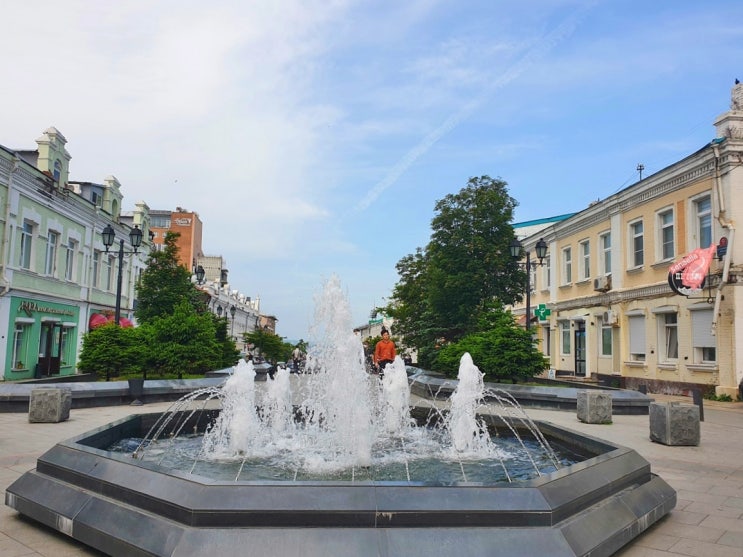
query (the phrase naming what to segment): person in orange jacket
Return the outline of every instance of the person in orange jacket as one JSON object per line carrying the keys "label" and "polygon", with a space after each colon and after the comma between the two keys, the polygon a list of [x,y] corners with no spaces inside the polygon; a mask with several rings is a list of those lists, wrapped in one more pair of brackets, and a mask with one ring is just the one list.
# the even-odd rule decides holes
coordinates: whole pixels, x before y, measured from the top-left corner
{"label": "person in orange jacket", "polygon": [[387,364],[392,363],[396,355],[396,350],[394,342],[390,338],[389,332],[385,329],[382,329],[382,339],[376,344],[373,359],[374,364],[378,367],[380,375],[383,375],[384,368]]}

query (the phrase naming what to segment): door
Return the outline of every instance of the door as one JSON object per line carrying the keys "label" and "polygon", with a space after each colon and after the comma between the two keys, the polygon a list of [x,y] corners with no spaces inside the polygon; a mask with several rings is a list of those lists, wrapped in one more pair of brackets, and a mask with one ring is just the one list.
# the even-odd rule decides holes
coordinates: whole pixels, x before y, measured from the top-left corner
{"label": "door", "polygon": [[586,332],[585,327],[585,321],[575,321],[575,328],[575,372],[576,376],[585,377],[586,375],[586,340],[585,336]]}
{"label": "door", "polygon": [[60,373],[61,352],[61,340],[62,328],[60,323],[48,322],[42,322],[39,346],[39,358],[37,366],[37,376],[47,376]]}

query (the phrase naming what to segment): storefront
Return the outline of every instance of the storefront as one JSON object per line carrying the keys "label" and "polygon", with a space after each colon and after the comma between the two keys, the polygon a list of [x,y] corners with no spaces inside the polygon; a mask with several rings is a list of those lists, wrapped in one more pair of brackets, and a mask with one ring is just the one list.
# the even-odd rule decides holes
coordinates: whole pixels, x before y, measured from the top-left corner
{"label": "storefront", "polygon": [[4,376],[5,380],[16,380],[63,375],[71,375],[75,373],[78,338],[79,308],[75,306],[27,298],[15,297],[10,300],[10,310],[8,328],[9,333]]}

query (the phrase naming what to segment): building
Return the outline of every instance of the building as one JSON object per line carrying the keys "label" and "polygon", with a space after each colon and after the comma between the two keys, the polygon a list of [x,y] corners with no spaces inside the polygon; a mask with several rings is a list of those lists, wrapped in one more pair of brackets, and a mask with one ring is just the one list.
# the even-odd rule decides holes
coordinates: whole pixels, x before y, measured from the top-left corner
{"label": "building", "polygon": [[204,256],[202,245],[203,224],[199,217],[198,213],[189,211],[178,206],[175,211],[163,210],[151,210],[150,215],[154,243],[157,249],[162,249],[166,232],[171,232],[179,234],[177,241],[179,261],[181,265],[190,270],[195,269],[198,259]]}
{"label": "building", "polygon": [[[743,323],[735,317],[743,314],[743,248],[735,243],[735,225],[743,216],[743,84],[733,86],[731,109],[715,119],[716,137],[693,154],[567,218],[551,224],[522,239],[523,246],[534,257],[536,243],[543,238],[549,249],[542,263],[534,259],[530,275],[531,307],[534,311],[530,322],[539,345],[558,374],[592,377],[629,388],[646,387],[650,392],[687,393],[697,388],[720,395],[736,396],[743,374]],[[524,305],[513,307],[515,314],[524,316]],[[708,272],[701,264],[708,257]]]}
{"label": "building", "polygon": [[[121,186],[115,177],[109,176],[101,183],[69,181],[70,155],[66,148],[67,141],[57,129],[50,127],[36,140],[37,148],[33,150],[14,150],[0,145],[0,191],[2,247],[0,253],[0,327],[7,333],[0,337],[0,363],[3,367],[2,380],[20,380],[49,375],[74,375],[83,335],[94,321],[111,319],[115,310],[118,275],[122,277],[121,298],[121,316],[133,319],[134,283],[144,267],[150,247],[148,206],[140,201],[128,219],[121,215]],[[125,239],[126,249],[120,260],[117,241],[111,251],[103,245],[101,232],[110,224],[117,239]],[[142,244],[136,255],[128,244],[130,233],[135,229],[142,232]]]}

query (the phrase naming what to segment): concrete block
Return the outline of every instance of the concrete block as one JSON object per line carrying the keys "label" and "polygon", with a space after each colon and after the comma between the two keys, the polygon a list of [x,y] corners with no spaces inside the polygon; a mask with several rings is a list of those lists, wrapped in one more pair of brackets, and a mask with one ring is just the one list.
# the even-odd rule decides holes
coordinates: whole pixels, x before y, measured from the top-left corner
{"label": "concrete block", "polygon": [[612,397],[610,393],[597,390],[579,390],[577,393],[577,418],[581,421],[585,423],[608,424],[612,423]]}
{"label": "concrete block", "polygon": [[55,423],[68,420],[72,401],[71,389],[51,388],[38,388],[32,390],[29,400],[29,422],[34,423]]}
{"label": "concrete block", "polygon": [[671,446],[697,446],[700,442],[700,420],[699,407],[695,405],[672,402],[666,403],[651,403],[649,409],[650,431],[650,439],[655,442]]}

